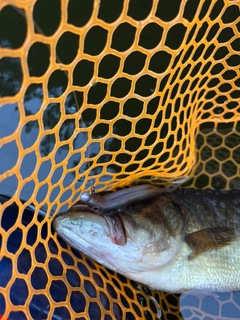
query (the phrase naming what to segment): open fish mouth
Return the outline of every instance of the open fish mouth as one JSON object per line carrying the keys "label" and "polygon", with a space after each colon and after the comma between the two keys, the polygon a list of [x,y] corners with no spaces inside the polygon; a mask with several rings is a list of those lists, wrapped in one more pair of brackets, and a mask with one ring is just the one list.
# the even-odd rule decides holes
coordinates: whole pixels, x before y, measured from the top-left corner
{"label": "open fish mouth", "polygon": [[[74,205],[69,211],[73,213],[61,214],[57,215],[54,219],[53,222],[53,226],[57,231],[58,227],[61,223],[64,228],[63,221],[60,220],[63,220],[69,217],[69,215],[75,216],[75,221],[77,218],[77,214],[79,214],[80,212],[79,220],[81,219],[88,220],[88,213],[89,215],[89,221],[91,221],[95,220],[96,223],[99,223],[102,218],[105,222],[105,227],[107,231],[107,235],[113,243],[120,246],[124,246],[125,245],[127,241],[126,232],[125,228],[124,223],[120,214],[115,214],[117,215],[111,216],[101,215],[97,214],[87,206],[86,205],[78,204]],[[81,212],[84,216],[81,217]],[[76,220],[75,223],[77,223]]]}
{"label": "open fish mouth", "polygon": [[124,246],[125,245],[127,241],[126,232],[122,218],[120,213],[115,214],[110,216],[106,215],[102,215],[96,214],[96,212],[95,211],[90,209],[87,205],[80,204],[76,203],[70,210],[70,211],[77,212],[82,212],[86,213],[88,212],[95,215],[99,216],[105,219],[108,228],[109,234],[109,236],[113,243],[114,243],[120,246]]}

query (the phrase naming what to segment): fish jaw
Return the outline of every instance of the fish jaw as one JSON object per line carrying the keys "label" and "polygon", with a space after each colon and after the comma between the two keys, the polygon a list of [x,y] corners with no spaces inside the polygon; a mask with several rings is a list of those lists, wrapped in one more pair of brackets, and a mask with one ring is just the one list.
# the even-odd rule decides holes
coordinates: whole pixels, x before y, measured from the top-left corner
{"label": "fish jaw", "polygon": [[74,248],[90,257],[94,260],[110,269],[118,272],[126,276],[130,273],[135,274],[136,278],[133,276],[137,281],[137,274],[149,271],[160,270],[173,260],[175,259],[182,246],[182,243],[179,238],[174,238],[164,239],[162,238],[166,233],[157,232],[157,237],[152,241],[152,230],[147,227],[146,229],[136,225],[136,221],[129,215],[122,214],[114,217],[103,216],[89,211],[89,208],[84,211],[84,206],[77,208],[82,210],[80,211],[63,213],[56,216],[53,222],[53,226],[59,235]]}
{"label": "fish jaw", "polygon": [[93,213],[89,212],[66,212],[68,213],[59,214],[54,218],[53,225],[60,237],[61,237],[74,248],[88,256],[99,263],[115,271],[122,273],[123,275],[130,271],[135,272],[140,270],[143,252],[131,239],[127,239],[122,226],[118,228],[115,224],[118,219],[114,219]]}
{"label": "fish jaw", "polygon": [[67,236],[68,242],[78,243],[81,233],[90,235],[94,237],[96,233],[98,236],[107,234],[113,243],[120,245],[124,245],[126,242],[124,227],[119,217],[114,218],[97,215],[90,211],[85,213],[71,212],[66,213],[57,215],[54,220],[53,223],[55,229],[59,234],[63,234]]}

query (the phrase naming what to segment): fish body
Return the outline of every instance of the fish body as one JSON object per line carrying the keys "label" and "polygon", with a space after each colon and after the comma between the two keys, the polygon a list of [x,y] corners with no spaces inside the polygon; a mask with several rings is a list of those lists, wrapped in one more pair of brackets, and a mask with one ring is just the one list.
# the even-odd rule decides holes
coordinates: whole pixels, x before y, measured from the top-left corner
{"label": "fish body", "polygon": [[240,191],[235,190],[226,192],[209,190],[178,189],[168,193],[163,193],[154,198],[126,206],[120,214],[112,217],[97,214],[93,212],[86,206],[78,206],[76,211],[71,211],[57,215],[53,223],[57,233],[73,247],[110,269],[118,272],[129,278],[147,285],[154,289],[178,293],[191,289],[213,291],[231,291],[240,290]]}

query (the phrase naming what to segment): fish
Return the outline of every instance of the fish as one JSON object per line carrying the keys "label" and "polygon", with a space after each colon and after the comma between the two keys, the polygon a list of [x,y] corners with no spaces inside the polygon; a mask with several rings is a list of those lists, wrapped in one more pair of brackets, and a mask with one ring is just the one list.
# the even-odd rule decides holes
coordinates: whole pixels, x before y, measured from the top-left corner
{"label": "fish", "polygon": [[59,236],[74,248],[106,267],[136,281],[155,289],[173,293],[181,293],[190,290],[221,291],[235,291],[240,290],[240,190],[227,191],[184,189],[179,188],[169,192],[161,192],[157,196],[128,204],[114,215],[97,214],[85,204],[79,204],[72,207],[68,212],[57,214],[53,221],[53,226]]}

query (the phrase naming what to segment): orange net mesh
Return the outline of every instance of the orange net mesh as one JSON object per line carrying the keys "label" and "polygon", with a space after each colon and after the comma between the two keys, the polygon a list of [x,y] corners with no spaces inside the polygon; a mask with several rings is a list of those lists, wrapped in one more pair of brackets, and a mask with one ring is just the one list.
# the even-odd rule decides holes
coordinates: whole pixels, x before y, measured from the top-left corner
{"label": "orange net mesh", "polygon": [[[0,193],[11,197],[0,205],[1,219],[0,229],[1,239],[0,266],[11,270],[11,275],[5,275],[0,282],[0,313],[6,318],[37,319],[36,310],[43,310],[38,319],[58,317],[84,319],[111,319],[152,319],[156,317],[156,307],[143,288],[124,278],[108,271],[71,249],[55,235],[51,228],[50,212],[67,210],[78,198],[80,191],[89,189],[93,185],[100,190],[113,189],[141,181],[156,183],[171,183],[200,188],[230,189],[239,187],[240,165],[240,0],[177,1],[171,0],[149,1],[119,0],[85,1],[1,0],[0,7]],[[155,293],[156,300],[162,305],[163,319],[170,313],[180,320],[180,314],[175,302],[168,302],[168,295]],[[40,219],[37,214],[42,207],[47,212],[45,217]],[[25,210],[32,203],[36,209],[34,214]],[[8,210],[15,206],[16,215]]]}

